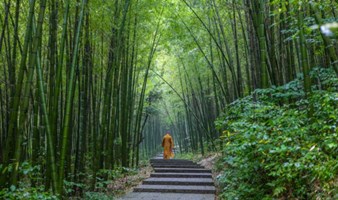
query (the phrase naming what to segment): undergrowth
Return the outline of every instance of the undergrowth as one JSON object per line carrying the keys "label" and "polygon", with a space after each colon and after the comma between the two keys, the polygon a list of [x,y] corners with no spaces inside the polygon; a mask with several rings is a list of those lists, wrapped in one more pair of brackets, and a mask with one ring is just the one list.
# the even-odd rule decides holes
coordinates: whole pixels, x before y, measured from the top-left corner
{"label": "undergrowth", "polygon": [[[23,162],[19,168],[19,173],[24,177],[19,183],[17,187],[13,185],[8,188],[4,188],[0,190],[0,199],[12,200],[46,200],[69,199],[75,200],[79,199],[94,200],[114,199],[114,197],[124,193],[125,187],[127,187],[133,183],[125,182],[118,182],[122,180],[124,181],[126,176],[132,176],[138,174],[138,169],[131,168],[117,167],[113,170],[102,169],[97,172],[96,177],[95,186],[91,187],[91,182],[82,183],[76,182],[74,177],[69,176],[68,180],[64,180],[64,189],[65,193],[63,198],[53,195],[51,189],[46,189],[43,183],[44,183],[40,173],[40,166],[33,166],[28,162]],[[80,175],[90,177],[91,173],[79,174]],[[116,183],[119,187],[115,187]]]}
{"label": "undergrowth", "polygon": [[198,154],[191,152],[187,153],[179,153],[175,154],[175,159],[183,159],[190,160],[196,162],[201,160],[202,158],[203,160],[203,156],[200,154]]}
{"label": "undergrowth", "polygon": [[223,172],[217,178],[222,190],[220,195],[220,199],[338,199],[338,133],[337,129],[338,117],[338,80],[333,70],[328,69],[316,69],[311,73],[317,85],[312,87],[312,93],[306,98],[303,90],[301,77],[283,86],[266,89],[255,90],[254,94],[234,102],[226,108],[224,113],[216,122],[217,127],[222,133],[221,139],[223,143],[222,156],[218,163]]}

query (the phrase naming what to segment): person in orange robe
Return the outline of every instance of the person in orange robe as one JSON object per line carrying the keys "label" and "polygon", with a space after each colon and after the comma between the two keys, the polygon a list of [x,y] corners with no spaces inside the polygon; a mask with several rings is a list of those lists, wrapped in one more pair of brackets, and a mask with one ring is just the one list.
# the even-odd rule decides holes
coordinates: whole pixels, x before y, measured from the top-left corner
{"label": "person in orange robe", "polygon": [[172,150],[174,147],[174,143],[172,138],[169,133],[168,131],[163,138],[162,142],[162,146],[164,149],[163,158],[165,159],[169,159],[174,157],[174,152],[173,154]]}

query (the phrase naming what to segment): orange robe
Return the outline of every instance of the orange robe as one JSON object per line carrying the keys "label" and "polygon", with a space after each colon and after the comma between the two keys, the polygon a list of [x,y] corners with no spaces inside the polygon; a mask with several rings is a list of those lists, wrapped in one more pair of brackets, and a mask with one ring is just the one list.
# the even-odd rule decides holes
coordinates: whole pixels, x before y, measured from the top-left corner
{"label": "orange robe", "polygon": [[174,143],[172,137],[168,134],[166,134],[163,138],[162,142],[162,146],[164,149],[163,157],[164,159],[168,159],[173,158],[174,154],[173,155],[172,148],[174,147]]}

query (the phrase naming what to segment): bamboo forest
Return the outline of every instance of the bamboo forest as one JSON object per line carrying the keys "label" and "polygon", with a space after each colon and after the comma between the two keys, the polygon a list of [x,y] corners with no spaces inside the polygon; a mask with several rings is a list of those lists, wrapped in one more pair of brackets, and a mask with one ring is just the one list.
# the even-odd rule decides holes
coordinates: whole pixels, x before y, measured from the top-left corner
{"label": "bamboo forest", "polygon": [[163,151],[161,144],[166,131],[170,133],[174,142],[175,159],[189,159],[197,162],[206,158],[215,158],[211,165],[217,190],[215,199],[243,200],[250,199],[286,199],[338,199],[338,2],[334,0],[0,0],[0,199],[115,199],[126,193],[132,182],[128,177],[144,175],[143,170],[149,166],[149,160]]}

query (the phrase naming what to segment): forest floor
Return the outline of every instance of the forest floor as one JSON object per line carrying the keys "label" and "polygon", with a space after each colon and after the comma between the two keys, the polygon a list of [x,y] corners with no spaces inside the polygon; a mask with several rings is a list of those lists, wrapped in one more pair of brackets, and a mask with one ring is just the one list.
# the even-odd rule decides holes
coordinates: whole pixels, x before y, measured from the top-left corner
{"label": "forest floor", "polygon": [[149,162],[148,164],[144,165],[140,168],[138,173],[134,175],[128,175],[124,177],[116,179],[112,183],[108,185],[108,190],[111,190],[113,193],[115,198],[116,196],[117,198],[127,193],[132,191],[132,189],[138,185],[146,178],[148,178],[153,170]]}
{"label": "forest floor", "polygon": [[216,154],[210,154],[205,157],[204,157],[197,162],[197,164],[199,164],[203,166],[208,169],[211,169],[212,170],[214,166],[220,155],[219,153],[214,153]]}
{"label": "forest floor", "polygon": [[217,177],[220,173],[221,172],[217,171],[215,167],[216,163],[221,155],[220,153],[212,153],[203,157],[196,163],[199,164],[207,169],[213,170],[212,171],[212,175],[215,185],[216,189],[216,196],[215,200],[218,200],[218,195],[220,192],[219,183],[218,185]]}

